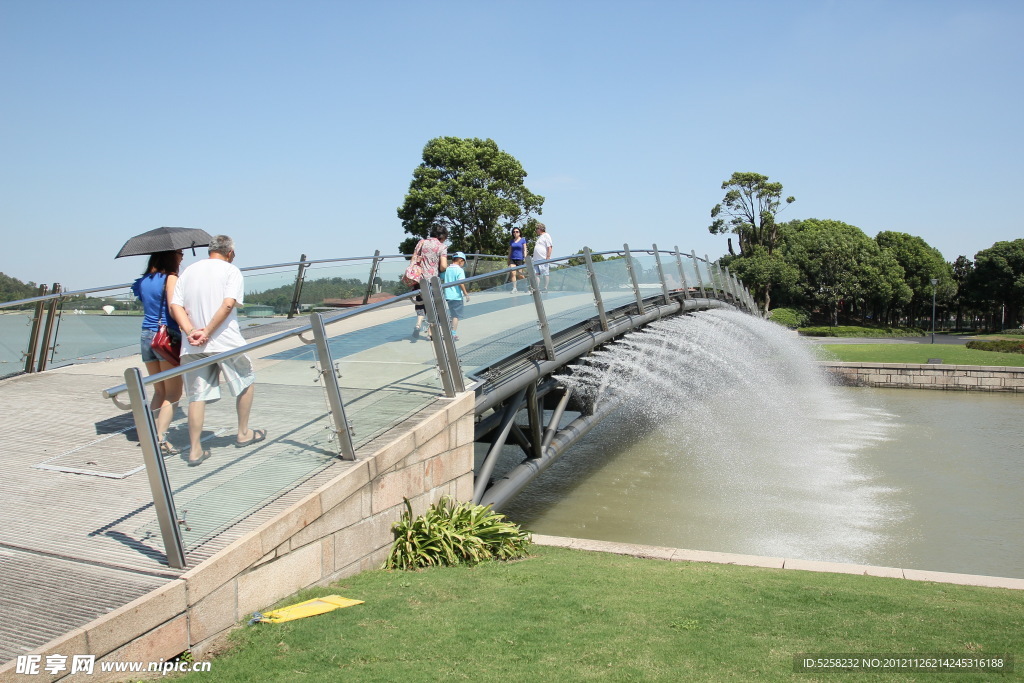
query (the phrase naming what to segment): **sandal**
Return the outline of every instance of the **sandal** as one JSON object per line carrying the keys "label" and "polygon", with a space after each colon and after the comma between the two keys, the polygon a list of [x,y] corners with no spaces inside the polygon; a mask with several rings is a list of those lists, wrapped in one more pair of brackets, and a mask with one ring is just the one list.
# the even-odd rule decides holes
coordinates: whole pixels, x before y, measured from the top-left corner
{"label": "sandal", "polygon": [[236,441],[235,446],[237,448],[243,448],[265,440],[267,436],[266,430],[256,429],[252,429],[253,437],[245,442],[240,442]]}
{"label": "sandal", "polygon": [[159,441],[158,444],[161,455],[166,456],[173,455],[177,455],[181,452],[167,441]]}
{"label": "sandal", "polygon": [[187,461],[189,467],[194,467],[199,465],[206,460],[211,456],[211,451],[207,449],[204,449],[201,456],[194,460],[190,459]]}

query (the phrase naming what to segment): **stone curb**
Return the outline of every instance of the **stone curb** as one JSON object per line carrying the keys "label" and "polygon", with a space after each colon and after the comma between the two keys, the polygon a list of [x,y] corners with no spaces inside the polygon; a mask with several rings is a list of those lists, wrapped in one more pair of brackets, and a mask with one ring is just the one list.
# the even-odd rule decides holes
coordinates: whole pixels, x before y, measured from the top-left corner
{"label": "stone curb", "polygon": [[534,534],[532,541],[538,545],[627,555],[642,558],[676,561],[702,562],[782,569],[848,574],[986,587],[1024,590],[1024,579],[963,574],[818,561],[748,555],[684,549]]}

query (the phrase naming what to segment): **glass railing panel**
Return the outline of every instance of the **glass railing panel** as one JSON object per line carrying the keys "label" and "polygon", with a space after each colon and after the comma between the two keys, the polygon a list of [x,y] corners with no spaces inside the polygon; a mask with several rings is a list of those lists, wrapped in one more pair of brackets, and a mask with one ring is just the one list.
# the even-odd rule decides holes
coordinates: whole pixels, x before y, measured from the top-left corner
{"label": "glass railing panel", "polygon": [[[468,376],[474,376],[481,370],[523,349],[542,340],[534,299],[528,291],[528,281],[517,280],[517,292],[511,291],[510,285],[505,281],[509,273],[467,283],[471,298],[464,305],[464,316],[459,319],[456,331],[459,340],[456,344],[463,370]],[[525,266],[515,271],[525,274]]]}
{"label": "glass railing panel", "polygon": [[681,260],[686,283],[690,291],[691,295],[700,296],[699,282],[694,259],[690,256],[685,255],[681,255]]}
{"label": "glass railing panel", "polygon": [[584,259],[580,256],[570,259],[566,262],[551,264],[549,291],[543,297],[545,312],[551,332],[553,336],[581,322],[598,317],[598,311],[594,297],[593,290]]}
{"label": "glass railing panel", "polygon": [[295,282],[298,270],[298,266],[289,266],[274,269],[249,271],[243,271],[244,283],[244,304],[239,311],[239,323],[244,328],[250,326],[270,323],[277,319],[286,318],[293,298]]}
{"label": "glass railing panel", "polygon": [[706,262],[698,258],[695,263],[697,268],[706,293],[708,297],[713,298],[714,296],[714,284],[712,280],[711,275]]}
{"label": "glass railing panel", "polygon": [[[219,534],[337,461],[339,448],[322,383],[317,369],[315,347],[305,345],[295,336],[246,353],[255,371],[254,392],[249,428],[266,432],[266,439],[242,448],[237,447],[237,424],[236,403],[222,381],[222,399],[206,403],[201,444],[210,457],[197,466],[189,466],[188,459],[199,456],[191,452],[187,418],[188,404],[185,398],[180,401],[165,438],[178,453],[165,454],[164,459],[179,518],[183,519],[182,534],[187,553],[195,553]],[[135,529],[136,539],[145,542],[159,542],[159,529],[155,519],[150,518]],[[147,395],[152,396],[152,387],[146,387]]]}
{"label": "glass railing panel", "polygon": [[310,266],[305,272],[300,303],[303,312],[332,310],[347,306],[361,305],[366,296],[372,264],[372,259],[334,264],[318,264]]}
{"label": "glass railing panel", "polygon": [[379,261],[377,273],[371,292],[371,297],[375,294],[388,294],[396,296],[409,292],[409,287],[404,284],[401,279],[411,261],[401,258],[389,258]]}
{"label": "glass railing panel", "polygon": [[655,297],[663,296],[663,287],[657,260],[653,252],[632,251],[631,253],[639,287],[644,300],[649,300]]}
{"label": "glass railing panel", "polygon": [[28,306],[23,310],[13,310],[12,308],[0,309],[0,378],[15,374],[23,371],[31,333],[35,307]]}
{"label": "glass railing panel", "polygon": [[625,259],[621,257],[606,257],[606,260],[594,263],[594,269],[605,310],[610,313],[618,308],[632,304],[636,301],[631,279]]}
{"label": "glass railing panel", "polygon": [[340,375],[339,384],[347,418],[353,432],[353,443],[357,448],[390,429],[430,403],[443,393],[432,342],[427,339],[425,319],[420,334],[414,334],[417,317],[412,299],[406,298],[394,304],[335,322],[328,322],[326,326],[329,348]]}
{"label": "glass railing panel", "polygon": [[[141,304],[135,297],[130,288],[126,287],[88,296],[78,296],[61,300],[53,325],[52,348],[49,352],[48,365],[51,367],[72,362],[84,362],[117,358],[139,353],[143,313]],[[39,335],[42,344],[42,328]]]}

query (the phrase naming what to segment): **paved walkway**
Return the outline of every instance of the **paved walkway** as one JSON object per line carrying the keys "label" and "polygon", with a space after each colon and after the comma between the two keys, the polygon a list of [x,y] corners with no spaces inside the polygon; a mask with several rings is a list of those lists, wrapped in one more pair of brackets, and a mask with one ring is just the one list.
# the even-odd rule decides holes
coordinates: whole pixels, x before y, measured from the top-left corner
{"label": "paved walkway", "polygon": [[548,536],[533,534],[533,541],[539,545],[603,552],[646,558],[676,561],[705,562],[780,569],[789,569],[830,573],[838,573],[988,587],[1024,590],[1024,579],[985,576],[818,561],[693,550],[565,537]]}

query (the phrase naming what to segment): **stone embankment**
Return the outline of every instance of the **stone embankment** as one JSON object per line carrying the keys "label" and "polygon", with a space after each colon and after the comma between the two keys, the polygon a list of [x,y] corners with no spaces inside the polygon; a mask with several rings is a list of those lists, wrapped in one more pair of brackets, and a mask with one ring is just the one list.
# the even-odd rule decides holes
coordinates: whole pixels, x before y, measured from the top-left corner
{"label": "stone embankment", "polygon": [[822,362],[822,365],[845,385],[890,388],[905,388],[938,390],[1024,393],[1024,367],[1008,367],[961,365],[840,362]]}

